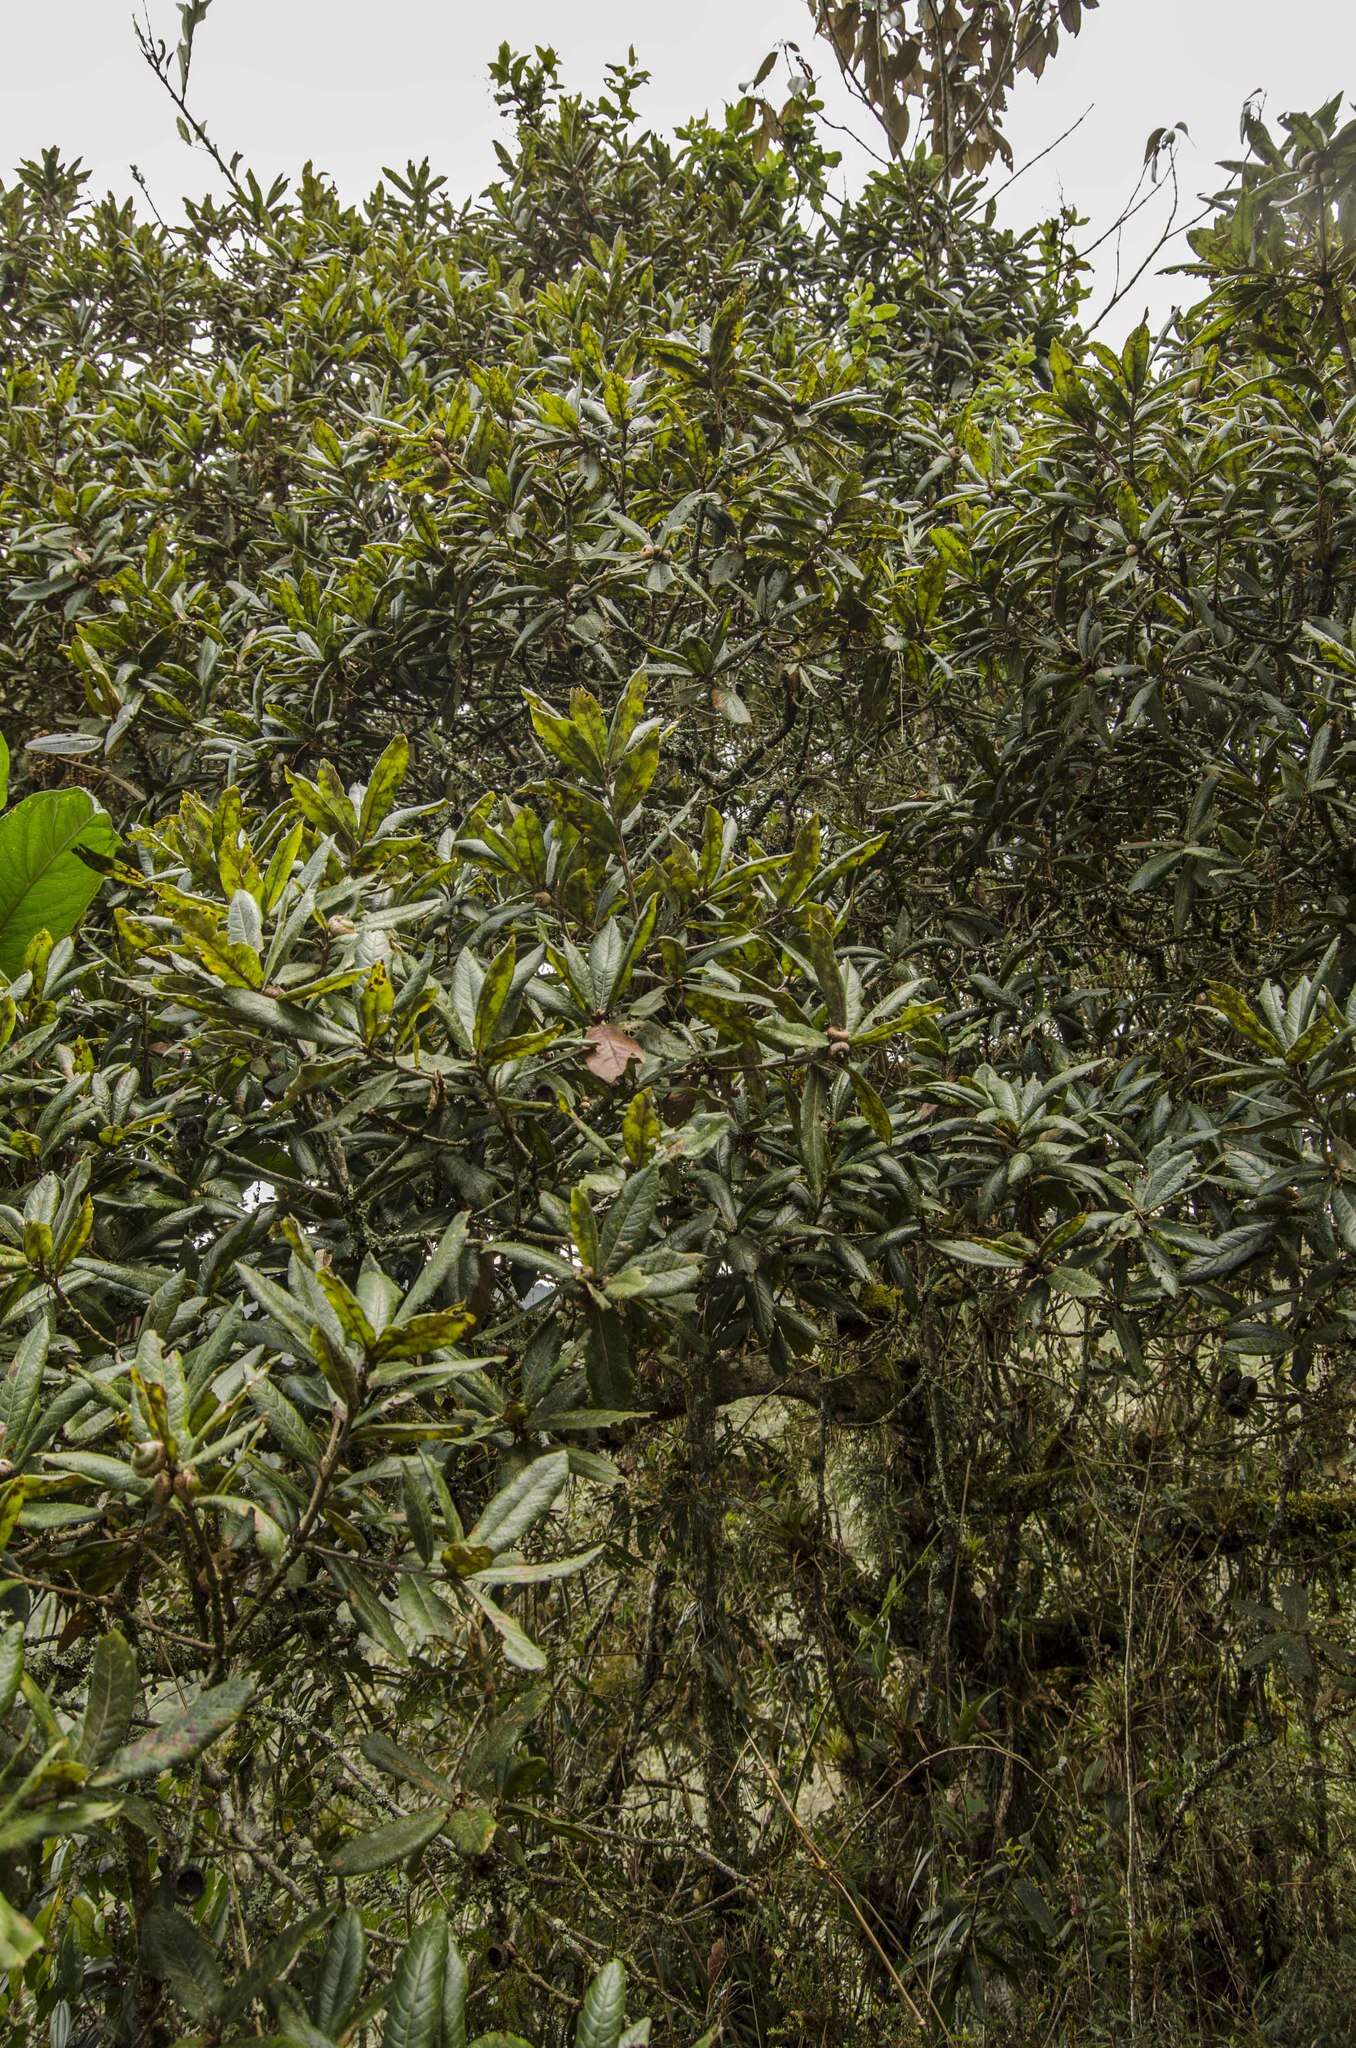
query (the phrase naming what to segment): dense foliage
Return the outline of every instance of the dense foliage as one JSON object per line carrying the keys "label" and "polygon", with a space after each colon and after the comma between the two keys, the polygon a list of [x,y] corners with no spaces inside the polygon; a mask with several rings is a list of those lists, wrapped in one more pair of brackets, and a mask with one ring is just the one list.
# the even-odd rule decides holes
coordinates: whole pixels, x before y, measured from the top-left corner
{"label": "dense foliage", "polygon": [[0,192],[0,703],[24,803],[56,794],[97,821],[88,915],[29,916],[0,1006],[1,1535],[0,1994],[9,2039],[125,2043],[620,2043],[628,1988],[662,2043],[1290,2041],[1320,2037],[1356,1981],[1352,1831],[1356,1087],[1356,133],[1334,104],[1250,146],[1193,249],[1201,302],[1169,332],[1112,350],[1083,334],[1070,220],[1013,236],[921,153],[832,204],[812,98],[660,138],[638,129],[628,68],[592,103],[561,95],[551,59],[502,56],[495,78],[513,126],[496,187],[465,211],[418,165],[350,208],[315,171],[266,192],[243,170],[174,230],[86,194],[80,170],[47,156]]}

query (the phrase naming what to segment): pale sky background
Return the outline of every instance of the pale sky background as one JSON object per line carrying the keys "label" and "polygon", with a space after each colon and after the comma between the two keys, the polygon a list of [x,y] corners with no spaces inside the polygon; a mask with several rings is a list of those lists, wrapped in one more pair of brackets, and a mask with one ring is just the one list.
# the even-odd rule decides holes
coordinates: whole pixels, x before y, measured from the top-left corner
{"label": "pale sky background", "polygon": [[[548,41],[561,53],[566,86],[589,90],[630,43],[654,77],[641,105],[649,123],[666,130],[700,109],[718,110],[779,40],[796,39],[820,74],[830,112],[875,141],[866,114],[847,99],[827,51],[814,40],[805,0],[568,0],[500,0],[492,8],[453,0],[216,0],[197,40],[193,102],[227,152],[238,149],[259,175],[293,171],[309,156],[352,198],[367,192],[385,165],[428,156],[459,197],[481,189],[496,173],[491,143],[500,128],[485,67],[503,38],[520,49]],[[1270,115],[1356,92],[1356,0],[1106,0],[1038,82],[1023,81],[1007,124],[1020,166],[1091,108],[1078,130],[1023,176],[1001,202],[1007,220],[1026,223],[1069,201],[1090,218],[1085,247],[1111,223],[1137,181],[1150,129],[1185,120],[1192,136],[1178,155],[1185,202],[1217,188],[1216,161],[1236,153],[1240,104],[1260,88]],[[131,190],[129,164],[139,164],[163,213],[212,184],[211,167],[178,142],[170,104],[142,64],[131,33],[129,0],[0,0],[0,176],[47,144],[84,159],[100,189]],[[1157,322],[1192,285],[1146,274],[1104,328],[1113,339],[1147,308]],[[1154,242],[1157,204],[1124,231],[1121,277],[1128,277]],[[179,15],[171,0],[148,0],[153,26],[173,42]],[[1097,254],[1097,309],[1114,286],[1114,243]],[[856,183],[864,158],[850,151],[840,178]]]}

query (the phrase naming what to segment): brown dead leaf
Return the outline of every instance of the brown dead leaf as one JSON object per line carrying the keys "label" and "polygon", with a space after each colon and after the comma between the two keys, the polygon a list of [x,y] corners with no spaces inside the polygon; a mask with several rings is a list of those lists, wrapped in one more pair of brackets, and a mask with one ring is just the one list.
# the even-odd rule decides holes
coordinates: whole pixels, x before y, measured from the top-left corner
{"label": "brown dead leaf", "polygon": [[644,1056],[642,1047],[628,1032],[601,1020],[589,1027],[584,1036],[591,1049],[585,1060],[586,1068],[598,1078],[610,1084],[621,1079],[632,1060],[641,1061]]}

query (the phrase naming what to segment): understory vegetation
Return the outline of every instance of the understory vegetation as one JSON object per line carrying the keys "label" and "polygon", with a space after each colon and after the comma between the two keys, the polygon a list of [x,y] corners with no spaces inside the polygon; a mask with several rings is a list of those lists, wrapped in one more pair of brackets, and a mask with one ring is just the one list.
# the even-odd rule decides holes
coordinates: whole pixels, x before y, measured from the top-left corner
{"label": "understory vegetation", "polygon": [[1113,349],[1088,331],[1076,219],[1002,230],[979,185],[919,147],[842,200],[810,87],[774,109],[755,94],[665,140],[642,126],[634,61],[591,100],[564,91],[550,53],[502,53],[500,179],[467,207],[422,163],[350,206],[316,169],[266,191],[240,164],[170,227],[48,154],[0,188],[0,703],[16,803],[0,824],[0,2030],[51,2048],[640,2043],[658,2048],[1336,2041],[1356,1990],[1356,1585],[1356,132],[1339,105],[1261,125],[1181,255],[1188,312]]}

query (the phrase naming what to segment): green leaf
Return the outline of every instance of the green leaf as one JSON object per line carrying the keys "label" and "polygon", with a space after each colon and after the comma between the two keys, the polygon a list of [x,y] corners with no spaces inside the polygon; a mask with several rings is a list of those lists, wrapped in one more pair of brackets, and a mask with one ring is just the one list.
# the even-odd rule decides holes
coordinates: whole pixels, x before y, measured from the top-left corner
{"label": "green leaf", "polygon": [[515,1546],[548,1512],[569,1481],[569,1454],[560,1450],[530,1461],[491,1501],[466,1538],[468,1546],[485,1546],[496,1554]]}
{"label": "green leaf", "polygon": [[1100,1282],[1094,1274],[1084,1268],[1065,1265],[1052,1269],[1048,1276],[1051,1287],[1072,1299],[1085,1300],[1098,1298],[1103,1290]]}
{"label": "green leaf", "polygon": [[1128,884],[1129,893],[1140,893],[1155,885],[1176,867],[1185,856],[1185,848],[1177,847],[1152,856],[1138,868]]}
{"label": "green leaf", "polygon": [[396,735],[388,744],[374,768],[362,801],[358,824],[359,836],[364,842],[370,838],[389,813],[408,769],[410,754],[409,741],[402,735]]}
{"label": "green leaf", "polygon": [[435,1530],[430,1509],[429,1496],[423,1468],[406,1459],[401,1469],[401,1495],[404,1514],[416,1550],[425,1566],[431,1562],[435,1547]]}
{"label": "green leaf", "polygon": [[25,1812],[20,1811],[0,1826],[0,1855],[7,1855],[13,1851],[51,1837],[58,1839],[87,1832],[122,1811],[121,1801],[67,1800],[50,1805],[39,1805]]}
{"label": "green leaf", "polygon": [[[612,1309],[601,1309],[590,1303],[588,1335],[585,1350],[585,1364],[590,1396],[601,1408],[615,1408],[628,1403],[635,1387],[630,1348],[622,1316]],[[559,1415],[554,1415],[551,1427],[559,1429]]]}
{"label": "green leaf", "polygon": [[245,2012],[255,2002],[276,1995],[301,1951],[322,1932],[330,1918],[329,1910],[322,1907],[274,1935],[257,1950],[249,1968],[229,1987],[225,2010],[232,2016]]}
{"label": "green leaf", "polygon": [[453,1347],[475,1326],[475,1314],[461,1306],[411,1315],[404,1320],[388,1325],[377,1338],[373,1347],[375,1361],[412,1360]]}
{"label": "green leaf", "polygon": [[441,2031],[449,1939],[444,1922],[428,1922],[419,1928],[401,1953],[388,2003],[381,2048],[437,2048]]}
{"label": "green leaf", "polygon": [[212,1002],[258,1034],[271,1038],[277,1036],[300,1043],[311,1043],[345,1049],[356,1048],[361,1044],[360,1038],[352,1031],[333,1024],[317,1011],[309,1011],[294,1003],[283,1002],[251,988],[221,986],[213,991]]}
{"label": "green leaf", "polygon": [[441,2048],[466,2048],[466,2012],[467,1972],[465,1963],[456,1945],[449,1940],[443,1995]]}
{"label": "green leaf", "polygon": [[547,1667],[547,1659],[544,1653],[506,1612],[479,1586],[471,1584],[467,1589],[501,1638],[507,1661],[518,1669],[533,1672],[544,1671]]}
{"label": "green leaf", "polygon": [[938,1239],[936,1248],[965,1263],[996,1269],[1022,1268],[1027,1262],[1021,1255],[998,1244],[977,1240]]}
{"label": "green leaf", "polygon": [[472,1044],[477,1054],[484,1055],[493,1044],[512,992],[516,957],[516,943],[511,938],[495,957],[486,971],[476,999],[472,1035]]}
{"label": "green leaf", "polygon": [[43,1377],[50,1339],[50,1325],[45,1315],[34,1323],[19,1342],[0,1389],[0,1421],[4,1426],[4,1448],[6,1456],[17,1462],[28,1448],[30,1428],[40,1402]]}
{"label": "green leaf", "polygon": [[1350,1253],[1356,1254],[1356,1201],[1340,1186],[1334,1186],[1330,1197],[1333,1220],[1344,1247]]}
{"label": "green leaf", "polygon": [[396,1744],[382,1732],[369,1732],[360,1737],[359,1746],[365,1758],[383,1773],[426,1793],[450,1805],[456,1801],[458,1793],[451,1781]]}
{"label": "green leaf", "polygon": [[617,1194],[605,1217],[598,1248],[598,1270],[605,1274],[617,1270],[639,1252],[646,1243],[657,1206],[659,1183],[658,1169],[651,1165],[630,1176]]}
{"label": "green leaf", "polygon": [[252,1675],[230,1679],[201,1693],[195,1702],[114,1755],[100,1775],[127,1783],[138,1782],[190,1761],[234,1725],[252,1698],[255,1682]]}
{"label": "green leaf", "polygon": [[352,1612],[364,1631],[385,1650],[394,1663],[402,1665],[408,1662],[408,1655],[390,1614],[370,1582],[356,1564],[337,1556],[325,1556],[325,1569],[341,1588]]}
{"label": "green leaf", "polygon": [[344,1336],[358,1351],[366,1353],[375,1349],[376,1334],[362,1305],[354,1293],[331,1267],[322,1265],[316,1268],[315,1278],[326,1300],[334,1312]]}
{"label": "green leaf", "polygon": [[352,1839],[330,1859],[329,1867],[336,1875],[351,1876],[370,1872],[403,1862],[425,1846],[444,1828],[447,1818],[446,1809],[440,1807],[415,1812]]}
{"label": "green leaf", "polygon": [[35,792],[0,819],[0,970],[12,978],[20,972],[28,943],[44,929],[56,940],[71,934],[97,893],[102,881],[97,869],[79,858],[78,847],[111,861],[120,842],[110,820],[84,790]]}
{"label": "green leaf", "polygon": [[422,1308],[457,1269],[467,1238],[469,1211],[463,1210],[447,1226],[430,1258],[425,1263],[401,1304],[394,1321],[400,1323],[406,1321]]}
{"label": "green leaf", "polygon": [[220,2012],[225,2002],[225,1985],[214,1953],[197,1926],[181,1912],[158,1905],[147,1914],[143,1929],[143,1952],[148,1970],[166,1986],[194,2020],[207,2021]]}
{"label": "green leaf", "polygon": [[102,1764],[126,1741],[136,1705],[138,1685],[136,1659],[130,1646],[120,1631],[112,1629],[99,1640],[91,1665],[88,1695],[76,1747],[81,1762],[95,1769]]}
{"label": "green leaf", "polygon": [[24,1625],[20,1622],[13,1622],[0,1635],[0,1722],[8,1715],[18,1693],[24,1670]]}
{"label": "green leaf", "polygon": [[1190,1259],[1182,1269],[1181,1278],[1189,1284],[1225,1278],[1252,1260],[1271,1241],[1276,1228],[1271,1222],[1260,1222],[1237,1227],[1222,1234],[1209,1249]]}
{"label": "green leaf", "polygon": [[1270,1057],[1281,1057],[1284,1050],[1279,1040],[1263,1023],[1252,1006],[1240,992],[1225,984],[1212,983],[1207,986],[1206,999],[1210,1006],[1226,1019],[1237,1031]]}
{"label": "green leaf", "polygon": [[595,1976],[585,1994],[576,2029],[575,2048],[618,2048],[624,2023],[625,1975],[622,1964],[614,1958]]}
{"label": "green leaf", "polygon": [[13,1535],[26,1502],[31,1482],[26,1478],[21,1476],[0,1487],[0,1554],[6,1549]]}
{"label": "green leaf", "polygon": [[570,1190],[569,1209],[571,1236],[582,1266],[588,1274],[596,1274],[600,1265],[600,1255],[598,1227],[586,1184],[577,1184]]}
{"label": "green leaf", "polygon": [[826,1125],[828,1101],[827,1086],[823,1072],[813,1067],[807,1075],[801,1099],[799,1128],[800,1134],[800,1152],[811,1194],[818,1200],[823,1195],[830,1171],[830,1157]]}
{"label": "green leaf", "polygon": [[0,1973],[5,1973],[22,1968],[43,1946],[42,1938],[32,1924],[7,1901],[0,1892]]}
{"label": "green leaf", "polygon": [[888,1112],[876,1091],[861,1072],[854,1068],[851,1077],[853,1091],[859,1110],[875,1136],[886,1146],[893,1142],[893,1126]]}
{"label": "green leaf", "polygon": [[247,1382],[247,1393],[252,1404],[267,1420],[272,1437],[289,1455],[308,1467],[318,1466],[321,1456],[320,1446],[301,1413],[267,1374],[260,1372]]}
{"label": "green leaf", "polygon": [[497,1822],[493,1809],[483,1804],[473,1804],[459,1809],[448,1816],[446,1833],[458,1852],[469,1858],[481,1857],[488,1851],[497,1828]]}
{"label": "green leaf", "polygon": [[355,1909],[350,1908],[339,1915],[333,1927],[320,1964],[312,1997],[312,2010],[315,2021],[328,2034],[336,2034],[347,2022],[362,1985],[366,1961],[366,1938],[361,1917]]}
{"label": "green leaf", "polygon": [[648,1163],[664,1134],[664,1128],[655,1108],[652,1091],[644,1089],[635,1096],[625,1112],[622,1123],[622,1140],[627,1159],[632,1165],[643,1166]]}

